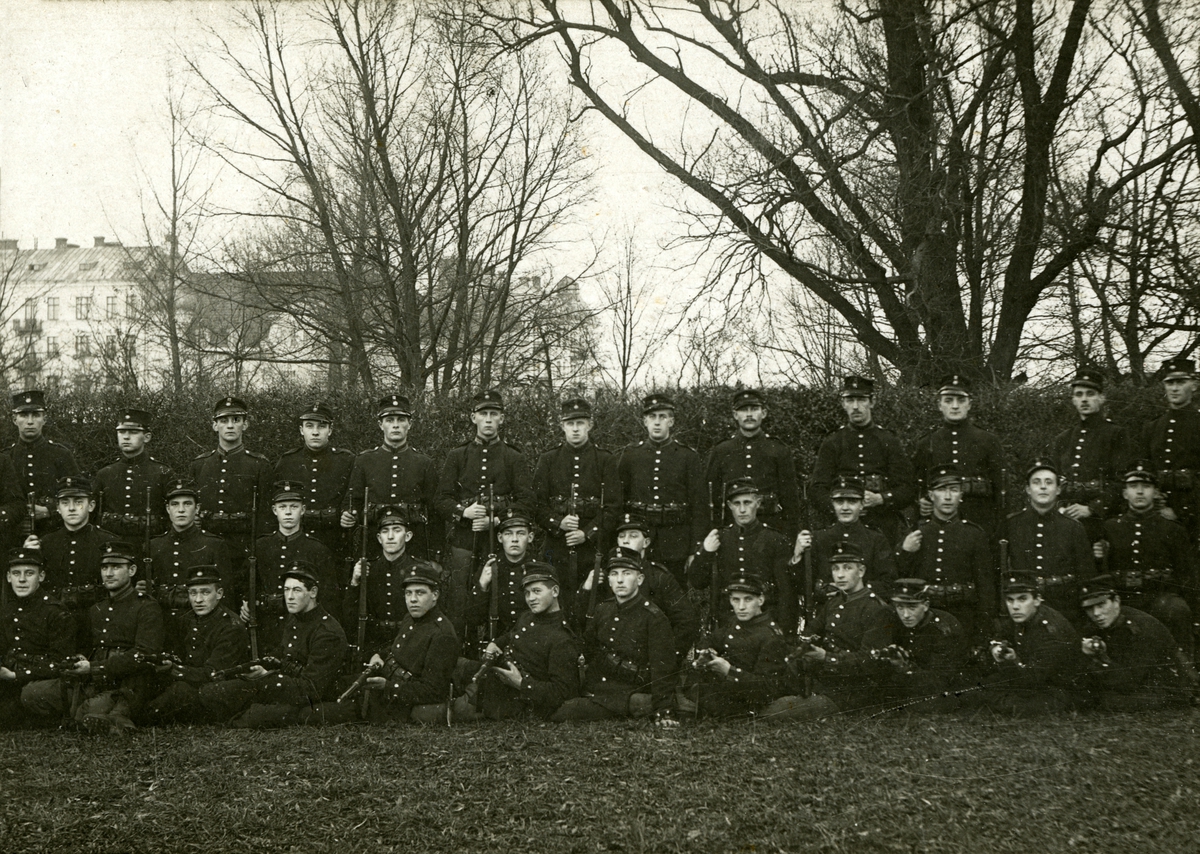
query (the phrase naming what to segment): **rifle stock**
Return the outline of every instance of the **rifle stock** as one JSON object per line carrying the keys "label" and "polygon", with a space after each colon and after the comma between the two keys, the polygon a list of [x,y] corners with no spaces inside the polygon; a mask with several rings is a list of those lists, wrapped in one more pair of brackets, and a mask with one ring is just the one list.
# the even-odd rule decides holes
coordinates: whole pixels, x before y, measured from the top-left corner
{"label": "rifle stock", "polygon": [[601,524],[598,528],[592,571],[592,581],[585,618],[585,627],[590,624],[593,618],[598,600],[598,594],[603,566],[603,537],[604,501],[605,497],[603,483],[600,492]]}
{"label": "rifle stock", "polygon": [[369,571],[368,552],[368,535],[367,522],[369,487],[364,487],[363,508],[363,529],[361,547],[361,558],[362,569],[359,581],[358,621],[357,625],[356,648],[360,654],[365,647],[366,633],[368,618],[368,603],[367,584]]}
{"label": "rifle stock", "polygon": [[499,589],[498,566],[495,550],[495,521],[494,486],[489,483],[488,498],[488,519],[489,549],[488,562],[493,564],[493,576],[489,590],[488,639],[493,642],[498,635],[499,619]]}
{"label": "rifle stock", "polygon": [[250,524],[251,529],[250,546],[248,561],[248,595],[247,604],[248,616],[247,627],[249,632],[251,649],[251,657],[255,660],[259,660],[257,606],[257,566],[256,547],[258,490],[256,485],[252,493],[252,504]]}
{"label": "rifle stock", "polygon": [[147,591],[153,596],[153,563],[151,555],[152,523],[152,487],[146,486],[146,513],[143,548],[144,578],[146,582]]}

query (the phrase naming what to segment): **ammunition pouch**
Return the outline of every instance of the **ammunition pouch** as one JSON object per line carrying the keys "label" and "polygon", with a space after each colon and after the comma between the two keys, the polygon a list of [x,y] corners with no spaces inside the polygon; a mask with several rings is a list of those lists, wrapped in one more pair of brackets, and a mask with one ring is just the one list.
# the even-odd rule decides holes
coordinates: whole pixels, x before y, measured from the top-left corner
{"label": "ammunition pouch", "polygon": [[1150,568],[1119,571],[1114,573],[1118,581],[1119,586],[1124,590],[1131,592],[1144,592],[1145,588],[1150,588],[1162,583],[1170,583],[1173,573],[1172,568]]}
{"label": "ammunition pouch", "polygon": [[930,596],[930,602],[933,607],[958,607],[977,604],[978,597],[975,583],[957,583],[955,584],[932,584],[927,586],[925,592]]}
{"label": "ammunition pouch", "polygon": [[989,479],[982,477],[968,477],[962,479],[962,495],[965,497],[991,497],[993,494],[992,484]]}
{"label": "ammunition pouch", "polygon": [[649,504],[631,501],[626,503],[626,507],[640,516],[650,526],[669,526],[682,525],[688,522],[689,505],[676,503],[666,504]]}
{"label": "ammunition pouch", "polygon": [[233,512],[215,511],[201,514],[205,529],[213,533],[222,534],[245,534],[250,532],[250,514],[243,512]]}
{"label": "ammunition pouch", "polygon": [[1179,469],[1175,470],[1163,470],[1158,472],[1158,488],[1170,491],[1188,491],[1194,489],[1195,477],[1195,471],[1188,469]]}
{"label": "ammunition pouch", "polygon": [[887,480],[885,476],[880,474],[869,474],[862,477],[862,481],[866,491],[881,493],[885,492],[887,488]]}
{"label": "ammunition pouch", "polygon": [[76,611],[86,610],[101,600],[104,594],[98,586],[91,585],[60,588],[52,594],[56,597],[61,605],[69,610]]}
{"label": "ammunition pouch", "polygon": [[1104,498],[1106,483],[1101,479],[1086,481],[1074,481],[1068,480],[1064,481],[1061,500],[1067,504],[1075,503],[1086,504],[1093,500]]}

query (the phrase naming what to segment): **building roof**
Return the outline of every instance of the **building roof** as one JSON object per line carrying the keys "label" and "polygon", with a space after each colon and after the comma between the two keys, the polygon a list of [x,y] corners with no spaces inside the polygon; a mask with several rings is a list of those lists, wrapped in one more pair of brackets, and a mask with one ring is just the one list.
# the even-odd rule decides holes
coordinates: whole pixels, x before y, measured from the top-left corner
{"label": "building roof", "polygon": [[0,250],[0,276],[12,269],[12,279],[23,284],[110,281],[129,281],[131,277],[130,259],[148,251],[148,247],[127,247],[114,243],[86,248],[76,247],[70,244],[52,249]]}

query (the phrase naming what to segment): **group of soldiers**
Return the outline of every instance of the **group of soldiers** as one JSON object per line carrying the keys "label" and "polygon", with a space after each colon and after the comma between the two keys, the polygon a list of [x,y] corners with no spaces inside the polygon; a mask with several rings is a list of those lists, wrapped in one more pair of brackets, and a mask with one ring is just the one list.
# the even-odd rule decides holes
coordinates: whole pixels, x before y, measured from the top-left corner
{"label": "group of soldiers", "polygon": [[1015,715],[1076,707],[1139,709],[1188,704],[1194,695],[1195,548],[1200,534],[1200,419],[1194,363],[1175,358],[1162,366],[1167,408],[1131,437],[1104,416],[1104,378],[1085,368],[1070,383],[1076,418],[1024,472],[1023,506],[1009,513],[1001,440],[971,422],[972,386],[965,376],[947,376],[935,394],[943,422],[909,449],[873,419],[873,381],[847,376],[839,394],[847,422],[823,440],[803,491],[793,450],[764,431],[768,402],[758,390],[738,390],[730,401],[735,432],[703,457],[675,438],[675,405],[668,394],[651,394],[641,402],[645,437],[613,454],[595,445],[589,401],[573,397],[561,405],[562,443],[532,462],[503,436],[505,400],[493,389],[473,397],[471,439],[450,451],[441,465],[408,444],[414,409],[402,394],[387,395],[375,408],[382,443],[358,455],[332,445],[335,415],[321,402],[296,415],[301,444],[274,461],[245,447],[251,411],[237,396],[218,400],[211,416],[217,447],[191,461],[186,478],[149,456],[153,415],[132,407],[115,415],[118,460],[87,477],[66,448],[44,437],[47,401],[37,389],[12,396],[18,441],[0,456],[0,525],[14,532],[0,612],[0,728],[68,725],[111,734],[167,722],[215,722],[245,728],[348,721],[446,723],[531,715],[559,722],[642,716],[668,727],[691,715],[813,719],[854,709],[986,707]]}

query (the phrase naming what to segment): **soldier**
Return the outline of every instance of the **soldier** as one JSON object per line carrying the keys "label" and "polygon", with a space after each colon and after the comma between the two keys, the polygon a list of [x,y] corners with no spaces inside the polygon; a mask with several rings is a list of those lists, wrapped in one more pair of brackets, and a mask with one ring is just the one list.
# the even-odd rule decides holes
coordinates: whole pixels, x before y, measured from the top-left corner
{"label": "soldier", "polygon": [[781,628],[764,610],[768,585],[752,573],[733,577],[723,590],[734,617],[712,641],[712,646],[698,651],[692,667],[701,674],[701,681],[691,686],[685,693],[696,714],[724,717],[752,714],[782,693],[789,645]]}
{"label": "soldier", "polygon": [[20,696],[29,686],[43,680],[54,680],[60,672],[59,666],[75,652],[75,629],[70,613],[40,588],[45,576],[40,553],[35,550],[15,550],[8,555],[7,582],[11,587],[12,597],[0,610],[0,730],[17,728],[31,721],[24,711]]}
{"label": "soldier", "polygon": [[1096,556],[1107,560],[1107,571],[1112,573],[1117,590],[1126,604],[1145,611],[1168,628],[1189,661],[1194,660],[1193,613],[1185,596],[1194,597],[1196,581],[1194,561],[1186,530],[1179,523],[1165,519],[1155,507],[1156,475],[1149,461],[1136,461],[1133,468],[1125,474],[1123,496],[1127,508],[1122,514],[1105,522],[1105,543],[1095,543]]}
{"label": "soldier", "polygon": [[170,468],[149,456],[145,448],[152,438],[150,413],[137,408],[125,408],[116,415],[117,444],[122,456],[120,460],[100,469],[95,476],[93,486],[97,499],[97,524],[135,544],[144,541],[148,531],[155,537],[167,529],[164,493],[173,476]]}
{"label": "soldier", "polygon": [[301,487],[305,503],[304,526],[309,535],[318,540],[339,560],[347,554],[344,531],[341,525],[341,518],[356,457],[351,451],[334,447],[330,442],[333,431],[333,416],[331,408],[325,402],[314,402],[304,409],[297,418],[302,445],[283,454],[274,467],[273,480],[297,483]]}
{"label": "soldier", "polygon": [[1001,527],[1000,537],[1008,543],[1009,566],[1000,568],[1002,575],[1010,569],[1031,572],[1040,580],[1039,592],[1053,608],[1082,623],[1083,617],[1078,607],[1078,584],[1096,574],[1092,549],[1082,524],[1058,512],[1059,472],[1050,460],[1037,460],[1027,469],[1026,480],[1027,507],[1009,515]]}
{"label": "soldier", "polygon": [[637,515],[650,525],[654,560],[666,566],[681,585],[686,584],[686,563],[710,528],[710,515],[701,460],[696,452],[672,437],[675,407],[672,399],[664,394],[652,394],[643,399],[642,414],[647,437],[624,448],[614,459],[614,469],[610,479],[617,493],[615,506],[619,512]]}
{"label": "soldier", "polygon": [[1050,459],[1055,463],[1062,476],[1060,507],[1063,514],[1082,523],[1092,543],[1104,538],[1104,519],[1116,512],[1119,503],[1118,483],[1128,467],[1129,449],[1124,430],[1105,417],[1103,410],[1106,400],[1103,390],[1103,375],[1098,371],[1081,368],[1071,382],[1072,402],[1079,416],[1070,428],[1057,436],[1053,442]]}
{"label": "soldier", "polygon": [[495,721],[531,715],[547,720],[565,701],[580,696],[579,659],[582,648],[579,639],[571,630],[559,600],[560,585],[552,565],[531,560],[522,581],[527,608],[512,628],[487,645],[481,667],[464,694],[455,700],[453,717],[457,722],[487,718]]}
{"label": "soldier", "polygon": [[[993,535],[1003,515],[1004,487],[1003,450],[998,437],[975,426],[971,419],[972,385],[967,377],[956,374],[942,378],[936,400],[944,423],[917,441],[912,457],[913,470],[919,477],[933,469],[945,465],[956,465],[962,478],[962,493],[961,516],[980,525],[989,536]],[[917,498],[921,517],[928,517],[933,511],[925,492],[930,486],[926,483]]]}
{"label": "soldier", "polygon": [[[532,521],[523,513],[510,511],[510,515],[499,524],[497,539],[503,549],[500,556],[490,555],[471,589],[467,605],[467,625],[487,629],[488,641],[494,641],[494,636],[508,632],[516,623],[525,610],[522,580],[532,559],[529,549],[533,534]],[[497,584],[497,623],[491,626],[492,583]]]}
{"label": "soldier", "polygon": [[[758,520],[757,513],[763,499],[762,493],[754,481],[744,478],[728,483],[726,498],[732,523],[722,530],[714,529],[708,533],[691,564],[688,577],[694,589],[708,589],[713,582],[713,569],[716,568],[716,583],[723,589],[735,579],[753,574],[763,579],[767,609],[778,625],[787,627],[789,633],[797,624],[797,602],[791,586],[789,564],[792,548],[788,538]],[[722,606],[720,613],[722,622],[729,612]]]}
{"label": "soldier", "polygon": [[403,580],[407,614],[401,620],[396,634],[386,653],[375,653],[369,663],[372,672],[365,682],[369,695],[365,717],[372,723],[411,721],[425,724],[448,723],[452,679],[460,650],[460,642],[451,623],[438,606],[441,572],[433,564],[417,562],[412,573]]}
{"label": "soldier", "polygon": [[241,619],[222,603],[224,592],[222,579],[217,565],[199,565],[188,569],[186,589],[190,605],[190,612],[182,618],[177,641],[168,649],[182,662],[171,668],[159,693],[148,705],[146,715],[153,722],[201,722],[206,719],[200,701],[200,688],[211,681],[213,673],[229,669],[249,661],[250,652],[248,631]]}
{"label": "soldier", "polygon": [[863,377],[847,376],[840,397],[849,422],[827,436],[819,448],[810,479],[810,498],[816,506],[829,506],[832,486],[838,476],[856,478],[865,485],[863,522],[880,530],[890,543],[898,542],[903,532],[903,512],[916,498],[915,483],[911,463],[894,434],[873,423],[874,383]]}
{"label": "soldier", "polygon": [[502,440],[499,435],[504,422],[504,401],[498,391],[491,390],[474,395],[471,419],[476,432],[470,441],[451,450],[446,457],[438,487],[437,508],[446,522],[451,582],[446,611],[460,636],[464,636],[467,599],[483,549],[492,550],[489,534],[510,509],[533,506],[533,495],[527,462],[520,449]]}
{"label": "soldier", "polygon": [[[32,502],[34,517],[34,533],[42,535],[59,527],[61,523],[58,514],[52,512],[58,482],[62,478],[80,473],[80,469],[71,452],[66,446],[45,438],[43,433],[46,422],[46,408],[44,394],[41,390],[28,390],[12,395],[12,419],[18,433],[18,441],[8,448],[8,455],[14,467],[16,487],[27,501]],[[10,507],[11,496],[6,493],[4,504],[6,508]],[[8,472],[0,472],[8,484]]]}
{"label": "soldier", "polygon": [[799,529],[800,495],[792,448],[766,434],[762,426],[770,412],[761,392],[751,389],[735,391],[732,401],[732,414],[738,432],[711,448],[706,462],[707,482],[711,484],[728,484],[745,477],[753,480],[762,490],[762,504],[759,510],[759,518],[792,540]]}
{"label": "soldier", "polygon": [[[699,611],[667,568],[646,558],[646,553],[651,543],[648,524],[636,517],[626,514],[616,528],[617,546],[606,554],[606,561],[620,555],[637,559],[640,563],[645,580],[641,586],[641,592],[667,616],[674,637],[677,662],[687,655],[699,633],[701,621]],[[592,602],[593,573],[589,572],[581,589],[581,600]],[[608,584],[602,578],[595,602],[611,599],[613,594]]]}
{"label": "soldier", "polygon": [[897,553],[898,563],[906,575],[925,578],[929,584],[922,594],[937,608],[952,614],[961,625],[972,644],[981,643],[991,632],[992,622],[999,605],[989,543],[982,527],[963,518],[959,513],[963,500],[961,475],[954,465],[943,465],[930,471],[925,479],[928,489],[926,498],[931,504],[932,514],[904,538]]}
{"label": "soldier", "polygon": [[796,550],[791,559],[792,565],[799,565],[806,550],[812,548],[812,561],[815,586],[820,587],[830,584],[832,580],[831,568],[833,556],[850,546],[864,558],[866,566],[865,584],[878,591],[885,591],[898,574],[893,549],[884,534],[862,522],[865,490],[861,481],[853,478],[838,477],[829,492],[835,523],[828,528],[815,532],[801,531],[796,540]]}
{"label": "soldier", "polygon": [[392,394],[381,399],[377,406],[377,418],[382,435],[382,444],[355,457],[341,517],[341,528],[350,529],[360,522],[364,500],[364,494],[369,501],[368,514],[385,505],[397,506],[403,509],[413,535],[409,550],[418,558],[431,559],[437,554],[443,535],[442,520],[436,509],[438,482],[438,472],[434,461],[428,456],[412,448],[407,439],[412,426],[412,406],[404,395]]}
{"label": "soldier", "polygon": [[831,568],[835,593],[821,605],[809,629],[811,633],[789,658],[810,675],[814,683],[812,693],[805,697],[792,694],[778,698],[762,710],[762,717],[773,720],[811,720],[867,706],[876,700],[868,669],[872,649],[891,643],[895,622],[893,613],[876,593],[864,584],[866,565],[863,556],[850,544],[833,556]]}
{"label": "soldier", "polygon": [[607,562],[608,581],[615,598],[598,605],[593,619],[585,631],[584,646],[587,665],[583,696],[567,700],[551,717],[554,722],[600,720],[618,717],[654,717],[655,723],[664,726],[678,725],[670,712],[675,683],[676,666],[670,623],[662,612],[640,590],[645,578],[640,560],[619,554]]}
{"label": "soldier", "polygon": [[1081,663],[1080,636],[1067,618],[1044,602],[1039,577],[1031,571],[1013,569],[1002,577],[1002,590],[1009,619],[1003,621],[999,638],[991,643],[991,654],[995,667],[984,679],[984,690],[970,695],[973,704],[981,703],[1000,713],[1021,716],[1069,709],[1075,701]]}
{"label": "soldier", "polygon": [[1110,711],[1138,711],[1158,709],[1187,703],[1192,680],[1187,677],[1194,672],[1179,658],[1176,643],[1165,625],[1145,612],[1123,604],[1116,576],[1100,575],[1081,585],[1081,605],[1093,624],[1093,636],[1083,638],[1081,648],[1085,658],[1085,680],[1092,702]]}
{"label": "soldier", "polygon": [[[359,600],[365,584],[367,622],[365,628],[364,647],[361,651],[364,662],[373,654],[385,652],[396,634],[400,623],[408,612],[405,595],[404,579],[415,572],[417,565],[428,563],[419,560],[407,548],[413,537],[405,508],[394,505],[384,505],[376,509],[376,539],[382,553],[373,560],[362,558],[356,563],[343,604],[343,626],[357,626],[362,617]],[[440,578],[441,568],[430,563]]]}
{"label": "soldier", "polygon": [[556,448],[541,455],[533,476],[536,521],[547,531],[546,557],[555,567],[557,576],[563,580],[561,604],[570,619],[578,622],[574,597],[584,572],[591,567],[605,531],[611,527],[606,521],[600,498],[615,499],[615,488],[605,488],[604,481],[612,455],[589,441],[594,422],[591,405],[581,397],[562,401],[560,419],[564,441]]}
{"label": "soldier", "polygon": [[278,669],[268,670],[263,663],[256,663],[240,678],[206,684],[200,688],[200,700],[208,719],[224,720],[236,715],[229,725],[238,728],[264,728],[338,720],[346,716],[334,704],[321,702],[336,699],[335,680],[345,660],[348,644],[341,624],[318,603],[319,586],[317,577],[303,567],[294,567],[283,573],[283,596],[288,615],[274,656],[281,664]]}
{"label": "soldier", "polygon": [[[205,530],[223,537],[229,547],[229,555],[237,580],[244,577],[244,564],[252,546],[252,534],[255,529],[262,530],[266,517],[264,500],[270,493],[270,479],[271,467],[266,457],[245,448],[243,440],[250,423],[250,415],[246,403],[237,397],[225,397],[215,403],[212,425],[218,444],[216,449],[194,459],[190,466],[190,477],[198,489],[202,523]],[[252,519],[256,497],[258,506],[257,517]]]}
{"label": "soldier", "polygon": [[1163,415],[1147,423],[1142,430],[1141,456],[1150,460],[1157,472],[1158,488],[1165,505],[1160,509],[1165,518],[1183,524],[1193,544],[1200,533],[1200,516],[1197,512],[1197,495],[1200,466],[1200,415],[1193,403],[1197,383],[1193,360],[1177,357],[1164,363],[1161,370],[1168,409]]}
{"label": "soldier", "polygon": [[[127,542],[114,540],[106,543],[99,572],[108,597],[91,607],[88,613],[90,633],[89,653],[79,656],[74,668],[62,678],[68,680],[87,680],[82,689],[82,699],[72,711],[74,720],[89,732],[121,735],[134,729],[133,717],[138,716],[153,693],[153,670],[141,657],[157,659],[163,651],[163,615],[160,607],[154,599],[137,591],[132,580],[137,571],[135,548]],[[62,714],[66,709],[65,697],[68,692],[60,679],[31,684],[21,699],[31,713],[44,716]]]}

